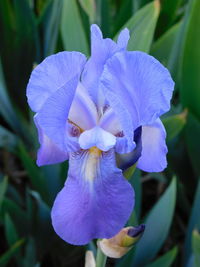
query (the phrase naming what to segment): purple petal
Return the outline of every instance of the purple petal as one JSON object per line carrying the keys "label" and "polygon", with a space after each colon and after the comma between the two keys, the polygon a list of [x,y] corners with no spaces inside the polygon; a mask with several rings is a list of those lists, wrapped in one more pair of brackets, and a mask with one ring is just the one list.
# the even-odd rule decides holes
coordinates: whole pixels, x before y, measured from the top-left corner
{"label": "purple petal", "polygon": [[123,170],[123,171],[127,169],[133,165],[137,162],[141,155],[142,147],[142,142],[141,138],[142,132],[142,127],[138,127],[134,132],[134,141],[136,145],[134,149],[130,153],[122,154],[117,154],[116,156],[117,162],[118,167]]}
{"label": "purple petal", "polygon": [[97,110],[95,105],[92,101],[86,90],[82,85],[80,82],[77,88],[75,96],[72,103],[69,113],[69,120],[80,127],[81,129],[86,130],[90,129],[95,126],[96,126],[98,119],[98,115]]}
{"label": "purple petal", "polygon": [[79,147],[78,142],[78,138],[76,137],[70,136],[70,126],[67,122],[68,118],[68,114],[73,100],[78,83],[78,76],[68,82],[62,87],[53,93],[46,101],[37,115],[37,120],[39,125],[50,140],[64,152],[72,151],[76,151]]}
{"label": "purple petal", "polygon": [[[131,115],[126,108],[121,103],[121,101],[117,95],[112,92],[108,91],[104,88],[105,92],[104,90],[105,95],[109,100],[111,108],[112,108],[116,115],[117,119],[119,122],[121,126],[121,128],[123,132],[124,137],[122,138],[117,138],[116,151],[119,153],[127,153],[131,152],[134,148],[135,144],[133,140],[134,136],[133,135],[134,132],[133,123],[131,116]],[[117,123],[116,126],[117,128]]]}
{"label": "purple petal", "polygon": [[86,57],[82,54],[78,52],[61,52],[54,55],[48,57],[34,69],[31,75],[27,88],[27,92],[28,102],[30,106],[33,111],[38,112],[49,96],[51,96],[54,92],[65,84],[75,76],[80,76],[83,68],[86,61]]}
{"label": "purple petal", "polygon": [[118,133],[122,132],[122,128],[119,122],[118,118],[114,112],[111,108],[108,108],[104,113],[102,117],[100,118],[99,125],[101,127],[105,130],[113,134],[113,135],[117,135]]}
{"label": "purple petal", "polygon": [[122,175],[122,172],[116,166],[114,154],[112,150],[101,155],[95,150],[90,152],[86,151],[70,155],[70,159],[68,177],[64,187],[57,196],[51,213],[53,226],[57,234],[64,240],[69,243],[76,245],[81,245],[89,243],[91,239],[100,238],[110,238],[119,232],[123,227],[128,219],[133,208],[134,202],[134,193],[131,186]]}
{"label": "purple petal", "polygon": [[159,172],[165,169],[167,165],[166,157],[167,151],[167,147],[165,141],[166,136],[166,132],[164,127],[160,119],[158,119],[152,124],[147,126],[143,126],[142,129],[142,154],[140,158],[139,159],[137,167],[147,172]]}
{"label": "purple petal", "polygon": [[[133,128],[134,130],[141,125],[150,124],[156,120],[161,115],[169,110],[170,106],[170,101],[174,87],[174,83],[167,69],[154,58],[142,52],[134,51],[136,52],[122,52],[115,54],[112,58],[107,61],[101,79],[105,96],[113,107],[113,108],[117,115],[121,113],[122,109],[126,109],[129,113],[132,120]],[[120,105],[113,104],[115,94]]]}
{"label": "purple petal", "polygon": [[119,47],[124,48],[122,49],[126,49],[128,44],[128,42],[130,38],[129,30],[126,28],[125,29],[121,31],[118,37],[117,43]]}
{"label": "purple petal", "polygon": [[127,35],[128,35],[127,30],[122,31],[122,32],[119,37],[119,44],[115,43],[115,42],[108,38],[104,39],[103,38],[101,31],[97,25],[92,25],[91,28],[91,56],[89,60],[87,62],[84,69],[82,77],[82,81],[83,85],[87,88],[95,103],[99,102],[98,101],[99,95],[98,97],[99,89],[98,91],[99,78],[103,70],[104,65],[108,59],[112,56],[117,52],[126,49]]}
{"label": "purple petal", "polygon": [[125,137],[127,136],[122,136],[124,137],[117,137],[115,148],[115,151],[120,154],[133,153],[131,152],[135,149],[136,145],[135,142],[132,142],[131,145],[129,143],[127,138]]}
{"label": "purple petal", "polygon": [[40,166],[46,165],[59,163],[64,161],[68,159],[68,153],[66,153],[62,151],[46,136],[37,122],[37,115],[34,116],[34,121],[36,126],[38,130],[39,141],[40,143],[40,147],[37,154],[37,165]]}

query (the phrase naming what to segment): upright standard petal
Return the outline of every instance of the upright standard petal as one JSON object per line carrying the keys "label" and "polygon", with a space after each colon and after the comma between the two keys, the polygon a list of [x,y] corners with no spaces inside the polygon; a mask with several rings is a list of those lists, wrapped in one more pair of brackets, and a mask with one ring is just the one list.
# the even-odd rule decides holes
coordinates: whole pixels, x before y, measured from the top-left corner
{"label": "upright standard petal", "polygon": [[118,119],[118,118],[112,108],[107,108],[103,115],[102,116],[99,121],[99,126],[103,128],[105,130],[113,134],[114,135],[116,135],[122,132],[122,128]]}
{"label": "upright standard petal", "polygon": [[95,126],[97,125],[98,117],[98,115],[97,110],[95,105],[91,99],[87,91],[80,82],[77,87],[76,92],[69,113],[69,120],[80,127],[81,129],[86,130],[90,129]]}
{"label": "upright standard petal", "polygon": [[34,116],[34,121],[36,126],[38,130],[38,134],[40,145],[40,147],[37,154],[37,165],[40,166],[46,165],[59,163],[64,161],[68,159],[68,153],[65,152],[60,150],[44,133],[41,128],[37,122],[37,115]]}
{"label": "upright standard petal", "polygon": [[105,95],[109,101],[109,103],[111,107],[114,111],[121,126],[124,137],[123,138],[119,138],[117,139],[116,150],[118,153],[128,153],[132,151],[135,147],[134,136],[134,130],[133,119],[128,111],[128,109],[122,105],[119,96],[113,93],[108,91],[106,92],[105,88],[101,87],[104,91]]}
{"label": "upright standard petal", "polygon": [[61,52],[54,55],[48,57],[34,69],[31,75],[27,88],[27,94],[28,102],[30,106],[33,111],[38,112],[47,99],[57,90],[60,88],[75,76],[80,76],[87,58],[82,54],[78,52]]}
{"label": "upright standard petal", "polygon": [[158,172],[162,171],[166,168],[167,164],[166,157],[167,151],[167,147],[165,142],[166,136],[166,132],[164,127],[160,119],[158,119],[152,124],[147,126],[143,126],[142,129],[142,150],[141,157],[139,158],[137,167],[147,172]]}
{"label": "upright standard petal", "polygon": [[98,103],[99,99],[103,96],[101,94],[99,97],[100,91],[98,87],[99,85],[99,77],[100,77],[103,70],[104,65],[108,59],[114,55],[115,53],[126,49],[129,34],[127,29],[123,30],[119,36],[118,41],[118,43],[116,43],[112,40],[109,38],[103,39],[103,37],[101,31],[97,25],[92,25],[91,28],[91,56],[85,66],[82,77],[82,81],[83,85],[87,88],[95,103]]}
{"label": "upright standard petal", "polygon": [[106,63],[101,79],[103,86],[104,93],[109,102],[113,105],[113,96],[116,95],[120,105],[116,105],[114,110],[118,115],[124,109],[128,110],[129,113],[132,120],[134,130],[139,126],[152,123],[161,115],[169,110],[172,94],[174,87],[174,83],[167,69],[153,57],[146,54],[146,53],[137,51],[133,52],[127,52],[121,52],[117,53],[110,59]]}
{"label": "upright standard petal", "polygon": [[82,151],[79,153],[72,153],[70,157],[68,177],[64,187],[57,196],[51,213],[53,226],[57,234],[64,240],[69,243],[76,245],[81,245],[89,243],[91,239],[100,238],[110,238],[120,231],[128,219],[133,208],[134,202],[134,193],[132,187],[124,178],[121,171],[116,167],[114,151],[110,150],[109,152],[100,152],[97,148],[93,148],[88,151]]}
{"label": "upright standard petal", "polygon": [[[76,90],[78,83],[79,77],[77,76],[68,82],[62,87],[53,93],[46,101],[37,115],[37,121],[39,125],[47,136],[58,148],[66,153],[70,151],[76,151],[79,147],[78,143],[78,139],[72,135],[70,135],[70,128],[67,121],[69,112]],[[74,142],[74,139],[77,139],[77,142]]]}
{"label": "upright standard petal", "polygon": [[118,46],[122,48],[122,49],[126,49],[126,48],[128,44],[128,42],[130,38],[129,30],[126,28],[122,30],[119,35],[118,38],[117,42]]}

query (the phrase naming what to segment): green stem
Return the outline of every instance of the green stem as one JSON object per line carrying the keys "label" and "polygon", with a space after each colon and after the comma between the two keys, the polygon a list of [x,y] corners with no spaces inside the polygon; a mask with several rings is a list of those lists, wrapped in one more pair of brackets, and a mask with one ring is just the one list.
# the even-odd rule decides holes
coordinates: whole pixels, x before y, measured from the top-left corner
{"label": "green stem", "polygon": [[103,253],[99,247],[98,246],[97,252],[96,263],[96,267],[105,267],[107,258],[107,256],[103,254]]}

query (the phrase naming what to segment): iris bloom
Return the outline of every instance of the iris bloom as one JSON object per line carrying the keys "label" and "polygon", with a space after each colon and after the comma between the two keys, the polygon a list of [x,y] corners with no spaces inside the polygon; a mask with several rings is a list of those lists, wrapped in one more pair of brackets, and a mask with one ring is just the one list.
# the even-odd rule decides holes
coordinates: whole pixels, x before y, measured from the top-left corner
{"label": "iris bloom", "polygon": [[[87,60],[83,54],[78,52],[62,52],[48,57],[34,69],[31,75],[27,89],[28,104],[35,113],[34,120],[38,130],[40,146],[37,157],[37,165],[55,164],[69,159],[68,177],[63,188],[58,194],[54,203],[51,214],[53,227],[58,235],[69,243],[79,245],[88,243],[91,239],[100,238],[110,238],[120,231],[129,218],[134,205],[134,192],[127,180],[123,177],[122,170],[136,162],[139,169],[150,172],[162,171],[166,166],[166,158],[167,148],[165,142],[166,132],[159,117],[169,109],[174,84],[168,71],[154,58],[142,52],[137,51],[131,52],[126,50],[130,32],[126,28],[121,32],[116,43],[110,39],[103,39],[101,31],[96,25],[91,25],[91,57]],[[116,154],[119,165],[116,164]]]}

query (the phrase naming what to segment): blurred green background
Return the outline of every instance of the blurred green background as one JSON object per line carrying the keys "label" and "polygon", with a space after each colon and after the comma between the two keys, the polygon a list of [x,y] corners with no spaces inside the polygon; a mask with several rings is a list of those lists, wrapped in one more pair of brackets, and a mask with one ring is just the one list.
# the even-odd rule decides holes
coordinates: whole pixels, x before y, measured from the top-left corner
{"label": "blurred green background", "polygon": [[84,256],[87,249],[91,249],[96,253],[96,243],[91,243],[87,246],[77,247],[69,245],[56,236],[51,225],[50,216],[50,210],[55,196],[62,187],[66,178],[68,163],[38,168],[35,163],[38,144],[36,130],[32,120],[33,115],[28,107],[26,100],[26,86],[34,64],[38,64],[47,56],[59,51],[68,50],[76,50],[85,53],[88,57],[90,53],[90,25],[95,22],[100,26],[105,37],[115,38],[120,30],[125,27],[129,28],[131,36],[128,47],[129,50],[141,50],[153,55],[169,69],[176,84],[171,111],[162,118],[167,131],[168,157],[168,168],[162,173],[142,173],[138,170],[133,174],[130,180],[136,191],[136,207],[127,225],[136,225],[143,222],[149,225],[138,245],[120,260],[108,260],[107,266],[126,267],[133,266],[164,267],[173,266],[200,267],[200,261],[200,135],[200,0],[164,0],[160,1],[136,0],[0,0],[0,7],[0,193],[0,266],[38,267],[43,266],[53,267],[76,266],[84,266]]}

